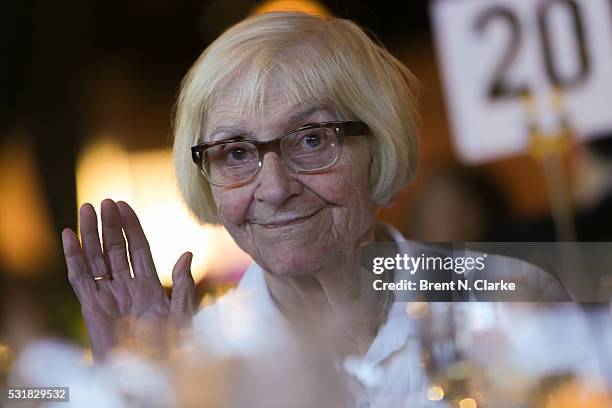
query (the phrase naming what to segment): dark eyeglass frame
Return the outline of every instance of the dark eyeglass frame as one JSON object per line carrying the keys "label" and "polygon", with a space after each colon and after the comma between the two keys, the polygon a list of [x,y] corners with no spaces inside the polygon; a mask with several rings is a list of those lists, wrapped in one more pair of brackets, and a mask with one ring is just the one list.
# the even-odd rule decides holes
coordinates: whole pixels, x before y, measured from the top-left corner
{"label": "dark eyeglass frame", "polygon": [[[256,178],[263,164],[264,155],[269,151],[273,151],[278,152],[280,157],[288,168],[297,173],[314,173],[328,169],[336,163],[341,155],[343,141],[343,137],[371,135],[371,130],[367,124],[361,121],[331,121],[327,122],[315,123],[306,125],[286,133],[274,139],[267,141],[259,141],[248,139],[240,136],[225,140],[220,141],[208,142],[196,145],[191,148],[192,159],[206,179],[213,185],[223,187],[235,187],[248,183]],[[334,131],[338,140],[338,146],[339,150],[336,158],[329,164],[323,167],[310,170],[302,170],[291,167],[291,165],[285,162],[280,146],[282,140],[286,137],[298,132],[318,128],[332,128]],[[203,167],[202,163],[205,150],[214,147],[225,144],[237,143],[235,142],[249,143],[255,146],[258,152],[258,165],[252,176],[245,180],[236,183],[222,184],[214,182],[206,172]]]}

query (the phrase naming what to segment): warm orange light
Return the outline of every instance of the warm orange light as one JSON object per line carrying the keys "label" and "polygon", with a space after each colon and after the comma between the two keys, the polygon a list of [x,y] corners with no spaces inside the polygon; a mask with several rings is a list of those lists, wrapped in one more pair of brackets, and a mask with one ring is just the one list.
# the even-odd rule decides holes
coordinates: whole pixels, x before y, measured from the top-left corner
{"label": "warm orange light", "polygon": [[414,319],[420,319],[424,317],[428,312],[428,302],[407,302],[405,306],[405,311],[407,315]]}
{"label": "warm orange light", "polygon": [[546,402],[545,408],[603,408],[612,406],[612,396],[608,391],[604,382],[598,379],[593,379],[589,381],[572,380],[556,389],[548,395],[543,396]]}
{"label": "warm orange light", "polygon": [[477,408],[477,404],[475,400],[472,398],[463,398],[459,403],[459,408]]}
{"label": "warm orange light", "polygon": [[99,207],[100,202],[106,198],[112,198],[116,200],[124,200],[128,202],[132,199],[132,183],[130,163],[128,153],[109,136],[101,135],[95,139],[98,141],[86,147],[77,161],[76,177],[77,181],[77,208],[86,202],[92,203],[95,207]]}
{"label": "warm orange light", "polygon": [[138,215],[149,242],[158,274],[163,285],[170,286],[172,268],[181,254],[186,251],[191,251],[194,255],[192,263],[192,273],[197,283],[207,273],[222,275],[244,270],[250,261],[249,257],[237,247],[225,229],[221,227],[199,225],[191,216],[183,204],[176,187],[172,164],[171,150],[165,149],[129,153],[115,143],[103,140],[89,147],[83,154],[77,169],[77,187],[78,205],[89,202],[99,209],[100,202],[105,198],[124,200],[132,206]]}
{"label": "warm orange light", "polygon": [[0,343],[0,374],[7,374],[10,370],[12,358],[11,356],[11,352],[10,348],[6,345]]}
{"label": "warm orange light", "polygon": [[5,270],[22,275],[31,275],[35,274],[48,265],[53,263],[53,258],[60,255],[56,250],[59,235],[53,236],[50,218],[43,195],[33,155],[25,139],[16,134],[12,139],[9,134],[10,142],[0,147],[0,262]]}
{"label": "warm orange light", "polygon": [[301,12],[323,16],[331,16],[331,14],[325,6],[316,1],[308,0],[269,0],[257,6],[252,10],[252,14],[262,14],[268,12],[288,11]]}

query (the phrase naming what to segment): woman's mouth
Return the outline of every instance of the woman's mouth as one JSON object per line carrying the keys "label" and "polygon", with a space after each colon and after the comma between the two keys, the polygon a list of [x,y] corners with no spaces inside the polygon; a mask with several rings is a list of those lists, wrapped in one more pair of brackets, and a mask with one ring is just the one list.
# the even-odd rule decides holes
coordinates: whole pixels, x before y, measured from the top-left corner
{"label": "woman's mouth", "polygon": [[308,220],[317,214],[322,210],[320,208],[314,212],[307,215],[300,216],[296,216],[280,217],[274,220],[263,222],[256,222],[254,223],[263,227],[263,228],[272,229],[285,227],[300,224]]}

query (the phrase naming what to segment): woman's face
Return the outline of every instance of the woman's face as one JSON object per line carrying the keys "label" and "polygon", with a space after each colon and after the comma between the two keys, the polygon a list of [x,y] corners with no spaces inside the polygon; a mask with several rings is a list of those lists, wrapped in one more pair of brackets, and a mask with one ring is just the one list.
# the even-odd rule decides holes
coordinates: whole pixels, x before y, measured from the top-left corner
{"label": "woman's face", "polygon": [[[260,172],[256,179],[244,185],[232,188],[211,186],[221,221],[240,247],[253,257],[258,264],[270,272],[279,275],[311,273],[340,264],[342,260],[355,255],[354,250],[371,231],[375,208],[370,196],[369,179],[370,150],[367,137],[345,138],[340,159],[332,168],[321,173],[309,174],[297,174],[287,168],[277,152],[271,151],[265,154]],[[229,89],[210,113],[204,129],[207,140],[221,140],[236,135],[236,130],[252,139],[263,141],[270,140],[306,124],[338,120],[342,119],[322,104],[309,104],[291,107],[278,89],[271,89],[261,115],[241,115],[237,103],[237,89]]]}

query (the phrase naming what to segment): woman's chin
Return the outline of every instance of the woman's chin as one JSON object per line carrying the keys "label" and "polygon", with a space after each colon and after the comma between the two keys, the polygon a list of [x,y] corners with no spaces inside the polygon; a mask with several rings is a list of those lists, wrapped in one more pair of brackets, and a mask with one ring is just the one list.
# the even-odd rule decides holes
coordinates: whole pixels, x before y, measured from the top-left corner
{"label": "woman's chin", "polygon": [[269,272],[277,276],[281,276],[292,277],[309,274],[324,269],[325,265],[329,263],[329,251],[324,251],[323,248],[318,249],[310,248],[279,248],[266,256],[262,256],[262,261],[257,263]]}

